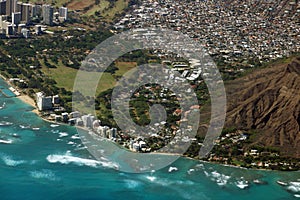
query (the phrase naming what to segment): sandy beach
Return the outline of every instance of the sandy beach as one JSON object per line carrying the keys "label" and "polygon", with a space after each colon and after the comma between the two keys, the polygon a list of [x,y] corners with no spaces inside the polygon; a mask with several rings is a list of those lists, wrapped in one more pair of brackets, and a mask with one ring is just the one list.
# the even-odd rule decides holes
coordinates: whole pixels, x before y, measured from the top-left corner
{"label": "sandy beach", "polygon": [[[6,83],[14,89],[16,91],[11,91],[15,93],[17,98],[18,98],[24,102],[32,106],[33,108],[34,106],[34,110],[31,111],[37,114],[39,114],[39,112],[36,105],[35,100],[30,97],[27,95],[22,94],[20,95],[19,91],[15,89],[15,86],[7,80],[6,76],[5,78],[2,74],[0,74],[0,78],[1,78],[6,81]],[[17,91],[17,95],[16,93]]]}
{"label": "sandy beach", "polygon": [[37,114],[39,114],[39,111],[38,111],[34,100],[30,97],[26,95],[22,94],[22,95],[16,97],[18,98],[24,102],[30,105],[35,108],[35,109],[31,111]]}
{"label": "sandy beach", "polygon": [[9,90],[13,91],[16,95],[16,98],[20,99],[22,101],[27,104],[31,105],[34,109],[30,112],[36,113],[38,115],[44,120],[51,123],[58,123],[51,120],[47,119],[43,117],[42,117],[40,112],[37,108],[37,106],[34,99],[27,95],[20,93],[16,88],[15,90],[15,86],[7,80],[4,76],[0,74],[0,78],[1,78],[6,81],[6,83],[10,86],[11,86],[12,89]]}

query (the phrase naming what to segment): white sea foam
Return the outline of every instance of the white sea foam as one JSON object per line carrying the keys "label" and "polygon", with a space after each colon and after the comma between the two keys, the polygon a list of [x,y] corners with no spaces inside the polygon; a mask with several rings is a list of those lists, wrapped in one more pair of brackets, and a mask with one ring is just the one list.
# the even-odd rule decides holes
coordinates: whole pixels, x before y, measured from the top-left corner
{"label": "white sea foam", "polygon": [[39,161],[35,160],[31,160],[33,161],[30,161],[30,165],[33,165],[37,163]]}
{"label": "white sea foam", "polygon": [[60,125],[56,124],[51,124],[50,127],[55,128],[53,127],[58,127]]}
{"label": "white sea foam", "polygon": [[168,172],[170,173],[174,171],[178,171],[178,168],[176,167],[169,167]]}
{"label": "white sea foam", "polygon": [[193,173],[195,170],[196,169],[191,168],[193,169],[189,169],[187,172],[189,175]]}
{"label": "white sea foam", "polygon": [[135,180],[131,180],[127,179],[125,181],[124,179],[126,187],[129,189],[134,189],[140,186],[141,184],[141,182]]}
{"label": "white sea foam", "polygon": [[1,160],[8,166],[12,166],[13,167],[26,163],[26,161],[22,160],[16,160],[11,157],[12,156],[4,155],[4,154],[0,156]]}
{"label": "white sea foam", "polygon": [[223,186],[227,184],[229,179],[231,178],[231,177],[224,174],[222,174],[216,171],[214,171],[210,173],[209,173],[206,171],[204,171],[204,173],[208,178],[209,176],[211,180],[215,182],[220,186]]}
{"label": "white sea foam", "polygon": [[14,142],[11,140],[4,140],[0,139],[0,143],[5,144],[12,144]]}
{"label": "white sea foam", "polygon": [[77,143],[74,142],[70,141],[66,144],[73,145]]}
{"label": "white sea foam", "polygon": [[205,168],[203,164],[198,164],[197,163],[196,168],[204,169]]}
{"label": "white sea foam", "polygon": [[70,137],[73,139],[81,139],[78,135],[74,135]]}
{"label": "white sea foam", "polygon": [[189,180],[183,180],[185,181],[179,180],[172,180],[165,178],[161,178],[151,175],[143,176],[145,175],[141,176],[142,181],[143,180],[147,179],[146,180],[154,184],[160,185],[166,187],[176,185],[186,185],[191,186],[189,185],[194,185],[194,182],[193,182]]}
{"label": "white sea foam", "polygon": [[206,171],[204,171],[204,174],[208,177],[209,177],[209,173]]}
{"label": "white sea foam", "polygon": [[115,163],[107,161],[100,161],[89,159],[72,156],[70,153],[66,153],[68,154],[60,155],[56,154],[50,155],[47,156],[47,161],[51,163],[71,164],[74,164],[80,166],[87,166],[96,168],[100,166],[117,169],[120,167]]}
{"label": "white sea foam", "polygon": [[300,187],[300,182],[290,182],[291,185],[298,187]]}
{"label": "white sea foam", "polygon": [[5,108],[6,102],[5,101],[2,105],[1,107],[0,105],[0,110]]}
{"label": "white sea foam", "polygon": [[236,182],[236,186],[240,188],[240,189],[244,189],[248,187],[249,187],[248,182],[244,180],[241,180]]}
{"label": "white sea foam", "polygon": [[69,136],[68,135],[68,133],[64,132],[59,132],[59,136],[60,138],[65,137]]}
{"label": "white sea foam", "polygon": [[216,180],[217,184],[221,186],[226,185],[228,181],[230,178],[230,176],[227,176],[223,174],[219,173],[215,171],[211,173],[213,174],[212,175]]}
{"label": "white sea foam", "polygon": [[59,130],[52,130],[49,132],[54,133],[59,133]]}
{"label": "white sea foam", "polygon": [[31,129],[36,131],[41,129],[39,128],[35,127],[37,128],[33,128]]}
{"label": "white sea foam", "polygon": [[179,181],[174,182],[175,184],[180,185],[194,185],[194,182],[188,180],[184,181],[177,180]]}
{"label": "white sea foam", "polygon": [[77,147],[75,150],[77,151],[87,149],[87,147],[85,146],[81,146],[83,147]]}
{"label": "white sea foam", "polygon": [[18,126],[22,129],[26,129],[30,128],[30,126],[20,125]]}
{"label": "white sea foam", "polygon": [[152,182],[156,180],[156,177],[154,176],[146,176],[146,180],[147,179]]}
{"label": "white sea foam", "polygon": [[299,194],[295,194],[294,197],[299,198],[300,198],[300,195]]}
{"label": "white sea foam", "polygon": [[157,179],[155,182],[160,185],[165,186],[180,185],[191,185],[194,184],[190,181],[172,181],[168,179]]}
{"label": "white sea foam", "polygon": [[11,122],[4,121],[0,121],[0,126],[9,126],[14,124]]}
{"label": "white sea foam", "polygon": [[289,190],[296,193],[299,192],[300,192],[300,182],[290,182],[288,187],[286,188]]}
{"label": "white sea foam", "polygon": [[51,181],[55,181],[59,180],[58,176],[57,178],[54,172],[50,170],[44,169],[40,171],[30,171],[29,173],[31,177],[38,179],[46,179]]}

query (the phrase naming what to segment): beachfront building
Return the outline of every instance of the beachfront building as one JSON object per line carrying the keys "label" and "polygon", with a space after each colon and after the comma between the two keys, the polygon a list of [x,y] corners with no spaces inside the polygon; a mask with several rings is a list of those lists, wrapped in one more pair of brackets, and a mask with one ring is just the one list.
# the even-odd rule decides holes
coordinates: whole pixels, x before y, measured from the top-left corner
{"label": "beachfront building", "polygon": [[92,128],[94,120],[95,120],[95,117],[90,114],[88,115],[83,115],[82,118],[83,123],[85,127],[90,128]]}
{"label": "beachfront building", "polygon": [[111,128],[108,132],[107,136],[108,136],[109,139],[112,139],[117,137],[117,129],[115,128]]}
{"label": "beachfront building", "polygon": [[74,111],[70,113],[69,116],[71,118],[79,118],[81,115],[82,114],[78,111]]}
{"label": "beachfront building", "polygon": [[106,134],[109,129],[109,127],[107,126],[100,126],[97,128],[97,132],[101,137],[105,137],[106,139]]}
{"label": "beachfront building", "polygon": [[39,92],[37,93],[36,94],[36,101],[39,112],[40,111],[50,110],[53,109],[52,98],[51,96],[45,96],[43,92]]}
{"label": "beachfront building", "polygon": [[56,105],[60,104],[60,99],[58,95],[54,95],[52,98],[52,102],[55,106]]}

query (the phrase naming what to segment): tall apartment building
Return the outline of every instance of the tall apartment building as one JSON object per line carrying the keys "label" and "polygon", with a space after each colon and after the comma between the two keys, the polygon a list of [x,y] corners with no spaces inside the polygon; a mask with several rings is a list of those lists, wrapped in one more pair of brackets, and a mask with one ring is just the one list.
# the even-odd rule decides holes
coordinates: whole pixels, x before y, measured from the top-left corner
{"label": "tall apartment building", "polygon": [[19,2],[18,1],[17,6],[16,8],[17,12],[21,12],[21,21],[25,23],[26,24],[28,24],[30,21],[30,14],[31,4],[21,3],[23,2]]}
{"label": "tall apartment building", "polygon": [[32,18],[37,16],[37,6],[35,5],[31,5],[30,8],[30,17],[32,17]]}
{"label": "tall apartment building", "polygon": [[42,9],[43,23],[47,25],[52,25],[53,23],[53,7],[49,5],[43,5]]}
{"label": "tall apartment building", "polygon": [[6,15],[6,0],[0,0],[0,15]]}
{"label": "tall apartment building", "polygon": [[21,10],[22,16],[21,14],[22,18],[21,16],[21,21],[25,22],[26,24],[30,22],[30,10],[31,4],[23,4]]}
{"label": "tall apartment building", "polygon": [[18,25],[21,21],[21,12],[13,12],[12,15],[12,24]]}
{"label": "tall apartment building", "polygon": [[36,98],[37,106],[39,111],[48,110],[52,109],[53,108],[52,101],[52,97],[50,96],[47,97],[41,92],[37,93],[36,94]]}
{"label": "tall apartment building", "polygon": [[17,0],[6,0],[6,15],[11,16],[12,16],[12,13],[17,11]]}
{"label": "tall apartment building", "polygon": [[69,19],[68,18],[68,8],[64,7],[60,7],[59,10],[59,17],[63,18],[65,20]]}

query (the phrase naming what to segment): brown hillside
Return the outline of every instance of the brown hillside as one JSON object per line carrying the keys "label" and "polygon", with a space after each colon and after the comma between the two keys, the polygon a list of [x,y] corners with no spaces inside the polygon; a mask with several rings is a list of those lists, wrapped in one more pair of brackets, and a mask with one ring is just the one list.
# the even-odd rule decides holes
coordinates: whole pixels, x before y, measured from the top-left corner
{"label": "brown hillside", "polygon": [[235,127],[239,129],[248,130],[253,129],[258,131],[254,144],[258,144],[268,146],[279,147],[282,154],[300,158],[300,58],[294,59],[288,64],[275,65],[270,68],[263,69],[231,82],[226,87],[228,104],[227,109],[226,127]]}

